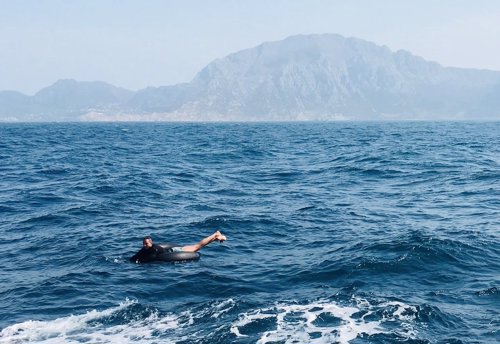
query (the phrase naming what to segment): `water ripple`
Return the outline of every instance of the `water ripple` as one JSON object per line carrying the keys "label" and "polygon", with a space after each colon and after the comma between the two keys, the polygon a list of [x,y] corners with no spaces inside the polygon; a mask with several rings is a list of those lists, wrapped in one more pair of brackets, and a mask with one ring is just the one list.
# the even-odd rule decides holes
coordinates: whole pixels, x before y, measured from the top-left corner
{"label": "water ripple", "polygon": [[[500,254],[500,185],[500,123],[447,123],[376,123],[178,124],[174,123],[44,124],[0,124],[0,236],[0,255],[5,259],[0,274],[0,343],[59,342],[144,343],[167,342],[190,343],[332,343],[497,343]],[[127,259],[139,249],[143,235],[152,235],[156,241],[192,244],[216,230],[224,232],[230,240],[205,247],[198,263],[131,265]]]}

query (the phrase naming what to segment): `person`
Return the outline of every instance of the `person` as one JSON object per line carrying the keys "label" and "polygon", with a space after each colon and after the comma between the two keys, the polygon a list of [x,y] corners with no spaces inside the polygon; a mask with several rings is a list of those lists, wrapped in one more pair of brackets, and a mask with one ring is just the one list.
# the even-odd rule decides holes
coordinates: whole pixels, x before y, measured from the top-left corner
{"label": "person", "polygon": [[[135,255],[130,258],[130,261],[137,263],[150,262],[156,259],[157,256],[161,254],[167,252],[162,246],[154,244],[151,236],[147,236],[143,238],[143,247]],[[216,231],[211,235],[203,239],[199,242],[197,244],[177,247],[173,247],[167,250],[171,252],[196,252],[205,246],[217,240],[221,243],[227,239],[220,231]]]}

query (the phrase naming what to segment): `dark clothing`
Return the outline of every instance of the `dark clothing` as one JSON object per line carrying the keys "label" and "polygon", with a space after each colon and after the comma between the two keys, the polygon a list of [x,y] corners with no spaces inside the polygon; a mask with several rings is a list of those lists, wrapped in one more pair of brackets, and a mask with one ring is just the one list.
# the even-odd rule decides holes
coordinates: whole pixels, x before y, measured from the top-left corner
{"label": "dark clothing", "polygon": [[130,259],[131,262],[138,263],[150,262],[156,260],[157,256],[165,252],[164,248],[158,245],[154,245],[150,248],[144,248],[144,247],[133,256]]}

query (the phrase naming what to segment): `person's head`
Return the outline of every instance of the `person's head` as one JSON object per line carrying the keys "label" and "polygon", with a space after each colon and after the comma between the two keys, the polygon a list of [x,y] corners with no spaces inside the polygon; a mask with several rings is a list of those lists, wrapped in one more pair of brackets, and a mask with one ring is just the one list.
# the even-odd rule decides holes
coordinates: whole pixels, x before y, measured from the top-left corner
{"label": "person's head", "polygon": [[146,248],[147,249],[152,247],[153,245],[153,241],[151,237],[152,236],[147,236],[143,238],[143,248]]}

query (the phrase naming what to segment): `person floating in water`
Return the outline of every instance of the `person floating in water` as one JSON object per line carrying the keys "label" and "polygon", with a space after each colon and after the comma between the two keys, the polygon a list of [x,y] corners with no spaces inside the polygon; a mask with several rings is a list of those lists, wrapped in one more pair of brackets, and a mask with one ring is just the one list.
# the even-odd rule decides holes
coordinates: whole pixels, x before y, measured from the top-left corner
{"label": "person floating in water", "polygon": [[167,252],[196,252],[200,250],[200,249],[214,241],[218,240],[221,243],[227,239],[226,236],[222,235],[220,231],[216,231],[216,232],[209,236],[203,239],[199,242],[197,244],[184,246],[174,247],[166,249],[159,245],[153,244],[153,239],[149,236],[144,237],[143,241],[143,245],[142,249],[138,251],[135,255],[130,258],[130,262],[141,263],[154,261],[160,254]]}

